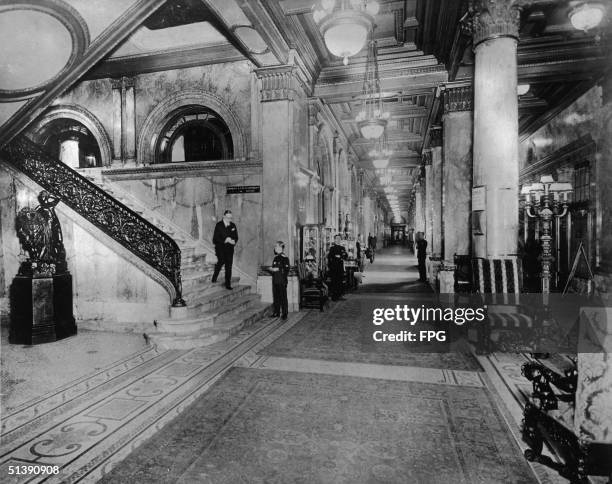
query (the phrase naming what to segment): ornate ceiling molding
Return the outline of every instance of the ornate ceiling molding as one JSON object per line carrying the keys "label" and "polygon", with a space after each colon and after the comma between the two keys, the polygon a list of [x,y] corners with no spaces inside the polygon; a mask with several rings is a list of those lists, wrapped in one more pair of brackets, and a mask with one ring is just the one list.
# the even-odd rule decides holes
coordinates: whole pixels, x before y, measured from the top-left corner
{"label": "ornate ceiling molding", "polygon": [[62,24],[69,33],[71,40],[71,52],[64,66],[52,77],[36,85],[18,89],[3,89],[0,85],[0,101],[17,101],[31,98],[43,91],[71,69],[82,56],[89,45],[90,41],[88,28],[86,22],[76,10],[62,0],[29,0],[13,1],[1,0],[0,5],[0,16],[7,12],[22,11],[38,12],[51,16]]}
{"label": "ornate ceiling molding", "polygon": [[[41,95],[31,100],[14,114],[2,126],[0,133],[0,146],[4,146],[8,142],[41,114],[55,98],[79,80],[95,65],[109,54],[117,45],[137,28],[147,18],[165,3],[165,0],[136,0],[126,11],[100,34],[87,48],[82,56],[78,57],[72,67],[57,77],[56,81],[48,85]],[[3,0],[3,4],[8,2]]]}

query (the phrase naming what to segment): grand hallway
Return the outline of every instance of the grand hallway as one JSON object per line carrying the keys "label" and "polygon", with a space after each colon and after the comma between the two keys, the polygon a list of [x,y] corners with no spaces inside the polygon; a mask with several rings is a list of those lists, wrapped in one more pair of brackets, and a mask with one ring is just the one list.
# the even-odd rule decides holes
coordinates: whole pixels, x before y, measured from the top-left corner
{"label": "grand hallway", "polygon": [[[533,471],[525,460],[507,423],[511,418],[478,362],[469,352],[405,343],[372,343],[372,311],[373,307],[391,307],[398,303],[426,304],[435,297],[424,284],[412,291],[380,292],[380,286],[394,283],[400,288],[415,287],[415,261],[406,250],[396,247],[380,251],[366,270],[366,284],[325,310],[296,313],[287,322],[269,318],[246,329],[227,342],[212,347],[187,351],[159,351],[148,348],[24,405],[4,416],[2,453],[11,463],[37,454],[40,463],[60,465],[61,472],[43,482],[93,482],[126,483],[344,482],[483,483],[537,482]],[[47,345],[48,351],[61,351],[70,339]],[[27,482],[15,476],[10,482]]]}

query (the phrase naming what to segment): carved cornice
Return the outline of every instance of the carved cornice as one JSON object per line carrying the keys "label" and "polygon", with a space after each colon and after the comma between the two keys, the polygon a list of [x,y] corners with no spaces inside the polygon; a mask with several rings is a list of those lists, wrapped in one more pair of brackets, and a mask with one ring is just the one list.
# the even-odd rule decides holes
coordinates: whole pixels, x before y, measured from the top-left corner
{"label": "carved cornice", "polygon": [[296,66],[292,65],[284,65],[282,66],[270,67],[255,69],[256,74],[261,83],[260,98],[261,102],[265,102],[285,100],[293,101],[296,96]]}
{"label": "carved cornice", "polygon": [[443,101],[443,109],[445,114],[463,111],[473,111],[473,90],[472,86],[464,86],[452,87],[448,86],[442,91]]}
{"label": "carved cornice", "polygon": [[164,164],[156,164],[144,166],[126,168],[108,169],[102,171],[103,175],[113,180],[142,179],[165,178],[184,178],[206,176],[226,176],[229,174],[262,174],[262,161],[222,160],[220,161],[191,162]]}
{"label": "carved cornice", "polygon": [[472,12],[471,32],[473,37],[473,44],[475,49],[481,43],[487,40],[503,37],[510,37],[518,40],[519,35],[520,11],[518,3],[514,0],[471,0],[470,8]]}

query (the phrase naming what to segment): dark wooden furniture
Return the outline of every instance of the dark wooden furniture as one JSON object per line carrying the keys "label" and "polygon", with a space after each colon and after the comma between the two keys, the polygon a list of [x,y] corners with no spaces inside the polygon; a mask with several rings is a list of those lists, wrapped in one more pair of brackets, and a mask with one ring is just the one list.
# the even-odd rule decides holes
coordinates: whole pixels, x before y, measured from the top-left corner
{"label": "dark wooden furniture", "polygon": [[[586,484],[588,480],[587,476],[607,476],[612,480],[612,444],[593,442],[578,438],[575,433],[573,422],[578,374],[575,365],[560,373],[539,362],[533,361],[523,364],[522,373],[533,385],[532,400],[525,405],[522,429],[522,439],[529,447],[524,454],[528,460],[541,463],[556,470],[572,483]],[[545,443],[560,459],[561,463],[553,461],[550,457],[541,454]]]}
{"label": "dark wooden furniture", "polygon": [[301,262],[297,264],[300,287],[300,308],[318,308],[322,312],[326,303],[329,301],[328,288],[324,281],[326,276],[320,271],[315,276],[309,268],[307,262]]}

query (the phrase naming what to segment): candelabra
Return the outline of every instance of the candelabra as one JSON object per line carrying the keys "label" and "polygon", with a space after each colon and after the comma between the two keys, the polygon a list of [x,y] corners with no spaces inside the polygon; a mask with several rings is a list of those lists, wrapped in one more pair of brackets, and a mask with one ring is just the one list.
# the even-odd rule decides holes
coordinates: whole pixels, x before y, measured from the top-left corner
{"label": "candelabra", "polygon": [[525,214],[530,218],[539,218],[541,230],[540,238],[542,245],[542,252],[541,261],[542,265],[541,280],[542,294],[550,294],[551,264],[554,259],[551,245],[553,220],[558,220],[564,217],[568,211],[568,204],[572,188],[570,183],[555,182],[551,175],[543,175],[539,182],[524,186],[521,191],[525,202]]}

